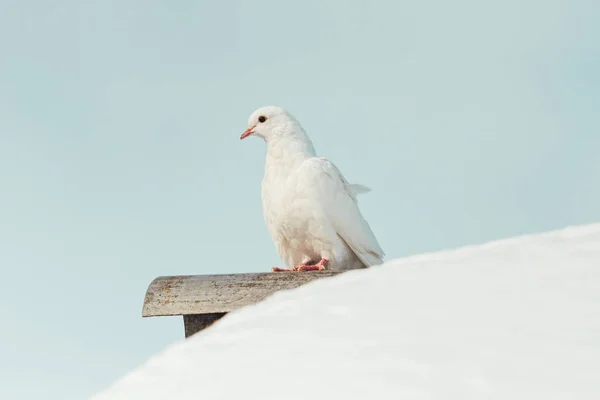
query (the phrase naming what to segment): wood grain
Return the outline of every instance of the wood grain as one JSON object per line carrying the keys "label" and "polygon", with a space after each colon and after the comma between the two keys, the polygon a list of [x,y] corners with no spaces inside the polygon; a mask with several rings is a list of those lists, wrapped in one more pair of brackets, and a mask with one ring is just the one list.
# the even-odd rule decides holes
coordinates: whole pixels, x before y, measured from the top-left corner
{"label": "wood grain", "polygon": [[330,271],[312,271],[307,272],[250,273],[246,274],[211,275],[176,276],[158,277],[148,287],[144,301],[142,317],[226,313],[251,304],[259,302],[277,291],[296,288],[317,279],[327,278],[342,273]]}

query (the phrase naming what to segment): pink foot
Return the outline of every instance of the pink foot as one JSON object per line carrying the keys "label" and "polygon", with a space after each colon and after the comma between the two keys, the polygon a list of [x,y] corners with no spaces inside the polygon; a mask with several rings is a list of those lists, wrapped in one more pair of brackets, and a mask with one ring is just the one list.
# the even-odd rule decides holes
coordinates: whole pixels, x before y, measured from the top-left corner
{"label": "pink foot", "polygon": [[325,270],[325,266],[327,265],[329,261],[327,259],[323,258],[316,264],[312,265],[306,264],[302,264],[294,268],[295,271],[320,271]]}
{"label": "pink foot", "polygon": [[313,271],[320,271],[325,270],[326,265],[328,264],[329,260],[322,258],[319,262],[315,264],[309,263],[303,263],[290,269],[281,268],[277,267],[272,267],[272,272],[290,272]]}

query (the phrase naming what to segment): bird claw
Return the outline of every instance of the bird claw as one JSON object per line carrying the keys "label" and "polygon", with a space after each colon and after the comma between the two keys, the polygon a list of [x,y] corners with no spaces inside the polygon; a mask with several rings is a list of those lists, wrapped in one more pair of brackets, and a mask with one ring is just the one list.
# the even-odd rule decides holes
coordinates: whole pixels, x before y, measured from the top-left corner
{"label": "bird claw", "polygon": [[325,270],[325,269],[324,265],[320,264],[316,264],[314,265],[302,265],[295,267],[294,266],[294,271],[299,271],[297,272],[306,271],[320,271]]}
{"label": "bird claw", "polygon": [[272,272],[292,272],[315,271],[321,271],[325,270],[326,265],[328,264],[329,260],[322,258],[319,262],[315,264],[303,263],[290,269],[281,268],[277,267],[272,267]]}

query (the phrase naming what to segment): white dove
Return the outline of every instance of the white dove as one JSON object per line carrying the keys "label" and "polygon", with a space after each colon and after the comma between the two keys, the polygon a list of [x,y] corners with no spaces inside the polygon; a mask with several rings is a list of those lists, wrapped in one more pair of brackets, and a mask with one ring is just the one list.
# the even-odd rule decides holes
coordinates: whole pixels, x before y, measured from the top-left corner
{"label": "white dove", "polygon": [[291,269],[273,267],[273,271],[299,271],[322,270],[343,270],[363,268],[382,263],[384,253],[368,224],[358,208],[356,194],[370,191],[368,187],[348,183],[333,163],[322,157],[317,157],[313,144],[300,124],[292,115],[278,106],[261,107],[250,116],[247,129],[239,139],[256,136],[265,140],[268,147],[266,158],[265,173],[262,183],[262,202],[265,221],[282,261]]}

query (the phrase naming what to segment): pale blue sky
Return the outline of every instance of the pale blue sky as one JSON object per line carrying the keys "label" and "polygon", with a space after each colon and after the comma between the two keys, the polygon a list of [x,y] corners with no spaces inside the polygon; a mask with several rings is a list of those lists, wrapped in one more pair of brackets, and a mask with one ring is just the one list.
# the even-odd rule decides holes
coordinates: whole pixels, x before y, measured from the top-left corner
{"label": "pale blue sky", "polygon": [[238,140],[250,113],[262,105],[283,105],[303,123],[320,153],[335,162],[350,181],[371,186],[374,192],[361,197],[362,210],[390,258],[600,220],[600,48],[600,3],[593,1],[434,1],[430,2],[362,1],[26,1],[0,2],[0,261],[3,283],[0,293],[0,399],[81,399],[102,388],[184,334],[180,318],[141,319],[141,304],[147,286],[155,276],[263,271],[280,263],[262,220],[260,190],[265,146],[259,139]]}

